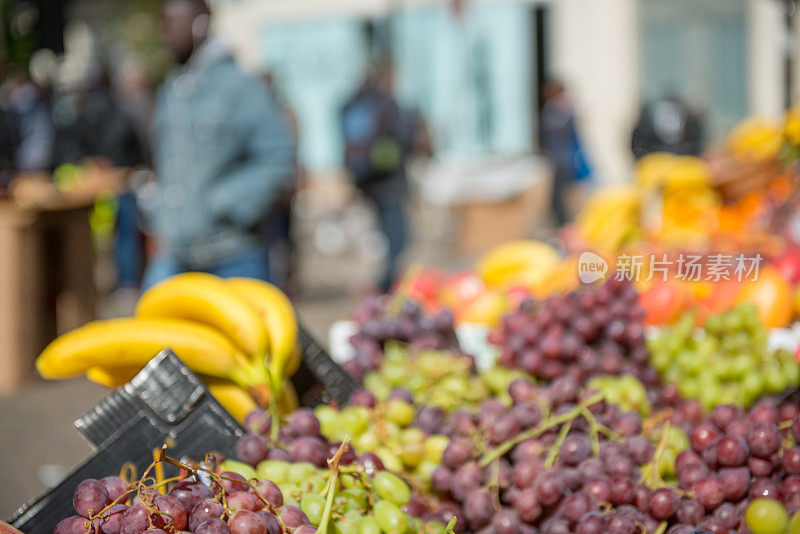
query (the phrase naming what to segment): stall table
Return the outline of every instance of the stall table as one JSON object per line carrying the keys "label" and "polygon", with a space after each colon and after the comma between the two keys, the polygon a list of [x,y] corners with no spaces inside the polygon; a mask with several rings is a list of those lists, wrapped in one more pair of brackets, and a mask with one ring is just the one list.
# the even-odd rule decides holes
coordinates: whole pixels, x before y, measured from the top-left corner
{"label": "stall table", "polygon": [[118,171],[85,184],[78,190],[65,194],[59,192],[43,177],[23,177],[16,182],[10,198],[0,200],[0,395],[9,395],[34,376],[34,360],[44,347],[59,334],[92,320],[95,316],[94,250],[89,222],[89,215],[96,198],[102,192],[114,191],[123,184],[124,176]]}

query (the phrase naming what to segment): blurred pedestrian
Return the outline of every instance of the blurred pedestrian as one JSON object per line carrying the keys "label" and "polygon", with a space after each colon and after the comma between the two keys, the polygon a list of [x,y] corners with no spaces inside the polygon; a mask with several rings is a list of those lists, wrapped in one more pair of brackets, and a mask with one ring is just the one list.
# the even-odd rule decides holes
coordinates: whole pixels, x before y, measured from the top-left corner
{"label": "blurred pedestrian", "polygon": [[390,289],[398,274],[398,259],[407,242],[406,202],[408,195],[405,160],[412,146],[415,128],[404,119],[398,104],[393,96],[393,73],[391,65],[385,60],[371,69],[356,94],[347,101],[342,113],[342,128],[345,145],[345,164],[356,185],[376,207],[381,230],[387,239],[388,247],[387,261],[380,281],[380,287],[384,292]]}
{"label": "blurred pedestrian", "polygon": [[542,147],[554,167],[554,175],[551,200],[552,213],[557,226],[564,226],[570,219],[567,198],[571,188],[576,180],[585,180],[590,176],[591,172],[583,146],[577,131],[573,105],[568,93],[561,82],[551,80],[544,85],[543,94],[545,101],[541,114]]}
{"label": "blurred pedestrian", "polygon": [[49,103],[44,92],[30,78],[27,72],[20,70],[9,76],[4,89],[8,96],[10,110],[15,122],[19,138],[15,155],[15,165],[18,171],[40,172],[50,170],[53,162],[53,153],[54,131]]}
{"label": "blurred pedestrian", "polygon": [[704,145],[704,129],[702,112],[692,109],[676,96],[668,96],[649,103],[643,107],[638,121],[632,134],[631,147],[635,158],[640,158],[645,155],[654,152],[668,152],[684,155],[701,155]]}
{"label": "blurred pedestrian", "polygon": [[[0,90],[0,199],[6,194],[16,168],[16,164],[15,160],[17,147],[20,141],[16,122],[8,104]],[[5,71],[3,58],[0,54],[0,87],[4,86],[3,85]]]}
{"label": "blurred pedestrian", "polygon": [[210,12],[204,0],[165,0],[162,9],[164,40],[177,65],[159,90],[154,120],[153,157],[157,181],[153,195],[142,195],[144,211],[156,241],[156,251],[146,271],[144,283],[146,287],[181,271],[205,271],[225,277],[247,276],[266,280],[270,278],[268,252],[263,243],[263,221],[281,187],[292,179],[295,171],[292,139],[282,118],[260,81],[247,75],[239,68],[225,45],[210,34]]}

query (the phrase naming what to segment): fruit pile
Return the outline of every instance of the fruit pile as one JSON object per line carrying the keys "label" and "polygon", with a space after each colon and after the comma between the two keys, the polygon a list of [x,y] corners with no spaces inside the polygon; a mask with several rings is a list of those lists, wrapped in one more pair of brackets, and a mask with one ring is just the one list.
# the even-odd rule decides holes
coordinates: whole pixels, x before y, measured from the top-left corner
{"label": "fruit pile", "polygon": [[144,293],[138,303],[135,317],[93,322],[61,336],[47,346],[36,361],[37,370],[43,378],[60,379],[83,373],[91,380],[109,387],[117,387],[127,382],[165,347],[171,348],[187,366],[200,375],[219,402],[240,420],[259,404],[265,405],[274,397],[289,411],[296,406],[296,396],[285,380],[295,372],[300,361],[297,346],[297,322],[291,302],[280,290],[268,283],[253,279],[239,278],[225,280],[206,273],[185,273],[168,279]]}
{"label": "fruit pile", "polygon": [[355,357],[344,364],[345,368],[353,375],[360,378],[368,371],[377,369],[382,365],[385,345],[393,341],[400,341],[421,349],[447,349],[458,351],[458,343],[454,328],[454,321],[452,313],[446,310],[433,314],[426,313],[412,300],[399,301],[390,299],[385,296],[371,296],[361,301],[353,317],[360,325],[359,332],[350,338],[350,342],[355,351]]}
{"label": "fruit pile", "polygon": [[525,301],[517,312],[505,317],[502,329],[491,333],[488,339],[502,349],[498,362],[502,365],[519,368],[538,378],[550,380],[566,374],[581,383],[592,376],[627,373],[633,375],[649,386],[657,383],[660,379],[653,369],[646,365],[649,357],[645,343],[645,333],[643,323],[644,311],[638,306],[636,290],[628,281],[612,278],[600,286],[551,297],[540,304],[530,301]]}
{"label": "fruit pile", "polygon": [[684,398],[698,398],[707,411],[720,404],[735,404],[746,407],[765,394],[782,393],[787,387],[800,385],[800,366],[787,351],[779,350],[771,353],[767,346],[767,332],[759,320],[757,309],[751,305],[742,305],[730,311],[709,317],[703,329],[696,329],[694,317],[690,314],[685,315],[674,326],[661,329],[657,334],[648,340],[652,364],[660,373],[665,383],[676,385]]}

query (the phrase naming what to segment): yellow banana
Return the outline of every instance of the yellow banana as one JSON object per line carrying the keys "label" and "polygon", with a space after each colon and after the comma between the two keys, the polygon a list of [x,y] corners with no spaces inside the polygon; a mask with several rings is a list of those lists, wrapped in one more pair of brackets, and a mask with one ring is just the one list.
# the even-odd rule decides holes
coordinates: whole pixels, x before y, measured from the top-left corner
{"label": "yellow banana", "polygon": [[258,408],[257,404],[251,395],[245,390],[233,382],[227,380],[210,377],[203,377],[206,386],[211,394],[235,419],[241,423],[244,419],[246,415]]}
{"label": "yellow banana", "polygon": [[191,320],[215,328],[228,336],[239,349],[256,359],[265,357],[267,346],[267,333],[258,314],[244,301],[240,298],[218,277],[204,273],[185,273],[174,276],[155,286],[143,294],[137,305],[136,316],[144,318],[171,318]]}
{"label": "yellow banana", "polygon": [[106,367],[98,367],[89,368],[86,372],[86,377],[91,381],[99,385],[111,388],[115,388],[120,387],[130,381],[142,368],[142,366]]}
{"label": "yellow banana", "polygon": [[249,366],[249,362],[224,335],[204,325],[177,319],[157,319],[124,318],[105,321],[96,321],[65,334],[50,343],[38,357],[36,363],[37,370],[42,377],[51,379],[64,378],[83,373],[94,367],[143,367],[164,348],[171,348],[187,366],[196,372],[231,379],[243,384],[250,384],[258,380]]}
{"label": "yellow banana", "polygon": [[273,285],[260,280],[248,278],[232,278],[226,280],[227,286],[237,295],[247,302],[252,308],[256,310],[268,332],[268,353],[270,357],[270,372],[279,383],[286,374],[287,364],[293,356],[297,344],[298,325],[293,305],[286,295],[279,289]]}

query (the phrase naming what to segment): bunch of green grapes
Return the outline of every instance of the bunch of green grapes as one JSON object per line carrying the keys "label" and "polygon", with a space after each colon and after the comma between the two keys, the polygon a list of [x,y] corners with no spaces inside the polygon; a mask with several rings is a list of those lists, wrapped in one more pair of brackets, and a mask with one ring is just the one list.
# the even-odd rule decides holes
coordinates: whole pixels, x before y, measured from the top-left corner
{"label": "bunch of green grapes", "polygon": [[400,477],[386,470],[368,469],[356,463],[339,467],[334,484],[329,483],[332,475],[330,469],[321,469],[309,463],[272,460],[264,460],[254,468],[240,462],[225,462],[223,467],[246,477],[269,480],[276,484],[283,496],[283,509],[302,511],[310,525],[319,528],[323,520],[330,491],[333,491],[329,513],[328,532],[336,534],[403,534],[407,533],[444,534],[448,529],[441,522],[423,519],[430,516],[431,512],[418,497],[413,496],[409,485]]}
{"label": "bunch of green grapes", "polygon": [[514,379],[527,376],[524,372],[501,367],[496,367],[478,374],[475,370],[472,358],[446,351],[427,351],[411,354],[400,344],[387,345],[385,360],[379,370],[368,373],[363,380],[364,386],[372,392],[379,401],[386,401],[395,389],[401,388],[411,393],[413,402],[444,409],[449,412],[459,409],[475,410],[482,401],[492,396],[497,396],[509,402],[507,390],[509,385]]}
{"label": "bunch of green grapes", "polygon": [[637,411],[643,416],[649,415],[651,407],[644,384],[632,375],[625,374],[623,375],[603,375],[592,378],[588,383],[587,388],[602,393],[607,401],[618,406],[625,411]]}
{"label": "bunch of green grapes", "polygon": [[749,528],[753,534],[800,534],[800,511],[795,512],[793,516],[790,517],[786,509],[779,501],[766,498],[757,498],[750,503],[747,508],[745,514],[745,520]]}
{"label": "bunch of green grapes", "polygon": [[[355,450],[360,453],[368,452],[376,455],[389,471],[410,473],[421,485],[425,487],[433,471],[440,465],[443,452],[448,443],[448,437],[434,433],[444,424],[445,414],[443,410],[424,406],[418,412],[410,402],[397,398],[393,398],[373,406],[349,405],[338,410],[329,406],[320,406],[315,409],[315,413],[320,422],[322,434],[330,440],[337,442],[349,438]],[[430,432],[426,432],[421,426],[427,427]],[[364,404],[373,404],[368,401]]]}
{"label": "bunch of green grapes", "polygon": [[659,372],[664,382],[675,384],[683,397],[697,399],[707,411],[721,404],[735,404],[746,408],[763,395],[779,393],[790,387],[800,385],[800,366],[785,350],[769,351],[767,344],[768,333],[758,318],[757,308],[745,303],[730,311],[708,318],[704,328],[695,328],[695,317],[690,314],[685,315],[674,326],[662,329],[648,340],[652,364]]}

